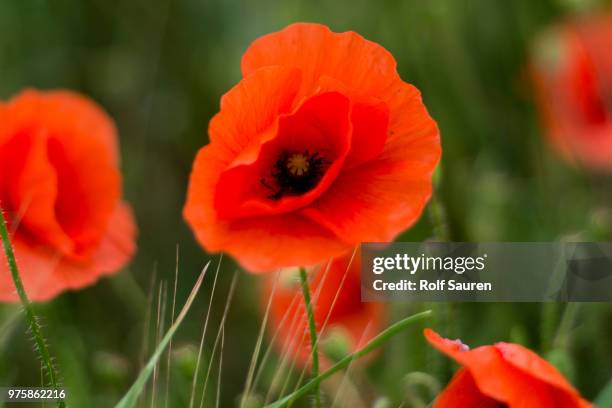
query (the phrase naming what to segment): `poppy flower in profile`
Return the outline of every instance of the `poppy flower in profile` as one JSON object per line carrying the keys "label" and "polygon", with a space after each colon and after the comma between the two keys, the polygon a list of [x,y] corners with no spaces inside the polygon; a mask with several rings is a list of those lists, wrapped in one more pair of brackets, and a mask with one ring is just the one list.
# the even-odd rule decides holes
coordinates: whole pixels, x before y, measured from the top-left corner
{"label": "poppy flower in profile", "polygon": [[[361,303],[360,258],[359,253],[346,255],[315,267],[310,272],[311,279],[309,283],[315,320],[319,337],[319,344],[321,363],[324,367],[330,365],[331,359],[325,356],[326,349],[337,357],[341,353],[357,351],[380,332],[383,321],[384,307],[379,303]],[[281,354],[289,356],[300,366],[309,365],[311,360],[310,336],[306,310],[296,269],[281,271],[281,277],[270,275],[263,280],[263,307],[267,308],[269,301],[269,331],[274,343]]]}
{"label": "poppy flower in profile", "polygon": [[[121,181],[116,131],[111,118],[89,99],[68,91],[41,92],[34,90],[25,90],[7,102],[0,102],[0,202],[9,228],[22,280],[27,293],[32,300],[45,301],[67,289],[77,289],[93,283],[100,277],[117,271],[129,261],[135,251],[135,238],[136,230],[131,210],[121,199]],[[16,301],[17,297],[4,253],[0,251],[0,301]]]}
{"label": "poppy flower in profile", "polygon": [[534,80],[538,107],[551,142],[568,159],[596,170],[612,170],[612,54],[609,47],[612,42],[612,13],[579,18],[559,24],[549,29],[539,37],[533,52],[531,71]]}
{"label": "poppy flower in profile", "polygon": [[231,254],[249,271],[262,272],[284,267],[315,265],[342,254],[364,241],[390,241],[418,219],[431,194],[431,177],[441,155],[438,127],[423,105],[419,91],[399,77],[393,56],[385,49],[353,32],[335,33],[323,25],[299,23],[257,39],[242,57],[242,80],[221,98],[221,111],[209,122],[210,143],[199,151],[191,174],[184,214],[201,245],[210,252],[223,251]]}
{"label": "poppy flower in profile", "polygon": [[449,356],[463,366],[455,375],[448,386],[436,399],[434,408],[506,407],[511,408],[559,408],[592,407],[590,403],[581,398],[579,394],[553,366],[528,349],[516,344],[500,342],[490,346],[483,346],[471,350],[459,341],[445,339],[430,329],[425,329],[425,337],[435,348]]}

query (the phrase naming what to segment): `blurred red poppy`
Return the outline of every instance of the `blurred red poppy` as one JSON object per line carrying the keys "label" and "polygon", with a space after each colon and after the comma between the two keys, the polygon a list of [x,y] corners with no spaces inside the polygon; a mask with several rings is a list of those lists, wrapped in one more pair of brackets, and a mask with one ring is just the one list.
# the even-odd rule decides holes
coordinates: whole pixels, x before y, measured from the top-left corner
{"label": "blurred red poppy", "polygon": [[[358,350],[379,333],[383,320],[384,307],[381,303],[361,303],[360,259],[359,252],[355,255],[351,254],[335,259],[330,263],[323,264],[312,269],[309,274],[312,278],[309,284],[317,329],[319,333],[319,343],[321,363],[324,367],[329,365],[330,359],[325,356],[326,345],[335,338],[346,349],[338,351],[351,352]],[[275,344],[281,353],[290,357],[301,366],[310,364],[311,356],[310,338],[306,311],[296,269],[281,272],[281,278],[271,275],[265,278],[263,285],[263,304],[266,309],[270,300],[269,330]]]}
{"label": "blurred red poppy", "polygon": [[555,368],[533,352],[519,345],[510,343],[497,343],[491,346],[484,346],[471,350],[458,340],[446,340],[430,329],[425,329],[425,337],[435,348],[449,356],[463,366],[455,375],[445,390],[439,395],[434,404],[435,408],[451,407],[456,408],[485,407],[532,408],[558,408],[591,407]]}
{"label": "blurred red poppy", "polygon": [[539,37],[533,52],[531,70],[535,85],[538,107],[551,141],[566,158],[594,169],[612,170],[612,54],[609,49],[612,42],[612,13],[587,17],[577,18],[552,27]]}
{"label": "blurred red poppy", "polygon": [[191,175],[184,215],[200,243],[209,251],[229,252],[246,268],[257,273],[284,267],[314,265],[345,253],[362,241],[389,241],[417,220],[431,194],[431,175],[440,158],[439,133],[436,124],[428,114],[416,88],[402,81],[397,72],[394,58],[387,50],[353,32],[333,33],[323,25],[299,23],[255,40],[242,58],[243,79],[221,99],[221,111],[211,120],[209,129],[210,143],[198,152]]}
{"label": "blurred red poppy", "polygon": [[[77,289],[93,283],[101,276],[115,272],[127,263],[134,253],[136,229],[130,208],[121,201],[121,180],[116,130],[111,119],[90,100],[69,91],[41,92],[27,89],[7,102],[0,102],[0,201],[10,230],[20,272],[26,291],[31,299],[37,301],[47,300],[67,289]],[[16,301],[17,297],[4,254],[0,250],[0,301]]]}

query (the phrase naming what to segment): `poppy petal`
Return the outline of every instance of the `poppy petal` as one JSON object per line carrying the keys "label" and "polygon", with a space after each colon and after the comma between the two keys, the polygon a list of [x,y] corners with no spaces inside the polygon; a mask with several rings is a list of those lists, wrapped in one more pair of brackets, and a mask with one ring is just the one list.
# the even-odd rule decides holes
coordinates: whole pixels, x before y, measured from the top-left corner
{"label": "poppy petal", "polygon": [[[12,243],[22,283],[29,298],[34,301],[44,301],[52,298],[58,293],[64,289],[64,281],[56,278],[54,271],[60,266],[62,256],[60,253],[54,252],[45,247],[40,247],[32,248],[29,244],[19,237],[12,237]],[[19,299],[15,289],[4,253],[0,252],[0,301],[5,302],[12,302]]]}
{"label": "poppy petal", "polygon": [[81,267],[71,268],[69,263],[55,272],[64,279],[67,287],[74,289],[78,289],[93,284],[101,277],[114,273],[124,267],[133,256],[136,250],[135,242],[137,234],[137,228],[134,221],[134,217],[130,206],[124,203],[120,203],[116,208],[109,220],[107,230],[104,235],[97,250],[96,250],[86,268]]}
{"label": "poppy petal", "polygon": [[58,195],[57,178],[56,172],[48,160],[47,133],[40,130],[36,132],[25,132],[18,137],[11,138],[4,144],[0,153],[0,159],[2,163],[2,171],[6,173],[6,178],[3,182],[6,202],[2,204],[8,212],[12,214],[9,223],[12,229],[18,226],[30,236],[35,237],[37,242],[50,245],[66,254],[72,253],[74,246],[72,241],[62,229],[56,218],[56,210],[55,203]]}
{"label": "poppy petal", "polygon": [[351,140],[351,149],[345,167],[347,169],[375,158],[383,151],[387,137],[389,125],[389,109],[386,103],[376,100],[358,102],[353,105],[351,115],[351,121],[353,128]]}
{"label": "poppy petal", "polygon": [[345,85],[363,95],[376,96],[388,90],[398,78],[395,61],[392,55],[381,46],[364,38],[355,32],[334,33],[324,25],[309,23],[295,23],[278,32],[265,35],[257,39],[249,46],[242,59],[242,70],[244,77],[263,67],[278,65],[299,68],[302,72],[302,81],[300,95],[306,95],[314,93],[318,87],[319,77],[326,76],[341,80]]}
{"label": "poppy petal", "polygon": [[55,216],[65,232],[69,235],[75,245],[74,255],[78,257],[89,257],[95,250],[108,227],[108,222],[121,196],[120,177],[119,169],[112,163],[109,155],[99,154],[102,147],[96,139],[82,138],[78,144],[63,134],[59,134],[50,138],[48,144],[48,157],[57,174],[57,185],[58,193],[55,205]]}
{"label": "poppy petal", "polygon": [[353,103],[351,115],[351,121],[353,129],[351,140],[351,149],[345,167],[348,168],[369,160],[377,156],[383,151],[389,130],[390,113],[388,105],[378,98],[371,96],[363,96],[348,87],[338,80],[327,76],[321,76],[319,83],[319,92],[325,92],[336,91],[348,96]]}
{"label": "poppy petal", "polygon": [[220,153],[232,160],[250,149],[258,150],[260,145],[266,141],[266,135],[270,135],[269,129],[275,125],[278,115],[290,112],[298,89],[300,85],[300,71],[294,68],[275,66],[261,69],[248,75],[222,97],[221,102],[221,110],[212,119],[209,126],[209,135],[211,143],[218,145]]}
{"label": "poppy petal", "polygon": [[558,390],[564,396],[559,398],[560,406],[565,406],[569,407],[582,406],[586,401],[582,400],[578,392],[561,374],[554,366],[544,360],[533,352],[517,344],[506,343],[498,343],[493,346],[500,351],[504,359],[511,365],[522,371],[527,375],[531,376],[545,383]]}
{"label": "poppy petal", "polygon": [[[460,341],[444,339],[430,329],[426,329],[424,333],[427,340],[436,348],[454,359],[470,372],[479,390],[485,395],[510,406],[525,407],[551,407],[555,406],[576,407],[574,403],[567,404],[569,400],[548,383],[543,381],[509,363],[504,357],[501,351],[495,346],[483,346],[469,351]],[[548,364],[542,360],[540,364]]]}
{"label": "poppy petal", "polygon": [[44,124],[44,128],[49,130],[49,134],[60,135],[78,144],[83,139],[81,135],[86,134],[88,139],[93,139],[100,145],[105,154],[108,154],[115,165],[119,163],[118,147],[116,135],[116,130],[112,121],[94,102],[72,91],[60,90],[42,92],[32,89],[26,89],[4,104],[0,103],[0,115],[2,126],[0,130],[0,141],[23,130],[36,128],[37,124]]}
{"label": "poppy petal", "polygon": [[[255,272],[265,272],[274,270],[279,264],[286,265],[302,265],[309,266],[315,264],[322,258],[329,258],[346,251],[349,247],[338,240],[333,234],[307,219],[291,213],[270,217],[262,217],[236,220],[222,227],[225,236],[219,237],[226,239],[236,234],[240,234],[240,239],[232,238],[232,242],[227,244],[227,252],[236,257],[244,267]],[[286,227],[290,225],[290,230]],[[257,245],[252,244],[257,241]]]}
{"label": "poppy petal", "polygon": [[[45,247],[32,248],[29,244],[17,237],[13,239],[13,246],[23,285],[30,300],[41,301],[47,301],[68,288],[76,290],[95,283],[101,276],[113,273],[125,266],[133,256],[136,250],[135,242],[137,230],[131,209],[127,204],[121,203],[114,212],[108,225],[108,229],[92,259],[85,262],[76,262],[62,258],[62,254],[52,251]],[[4,254],[0,254],[0,301],[14,301],[18,299],[7,264],[4,260]]]}
{"label": "poppy petal", "polygon": [[500,404],[499,402],[482,394],[476,385],[472,376],[466,368],[459,369],[445,389],[439,394],[434,403],[434,408],[454,408],[458,407],[467,408],[499,408]]}

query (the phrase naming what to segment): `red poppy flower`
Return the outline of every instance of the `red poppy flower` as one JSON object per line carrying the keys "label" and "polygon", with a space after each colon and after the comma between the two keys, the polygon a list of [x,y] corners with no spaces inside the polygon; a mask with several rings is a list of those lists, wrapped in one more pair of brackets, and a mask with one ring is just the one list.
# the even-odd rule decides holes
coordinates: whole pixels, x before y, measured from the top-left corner
{"label": "red poppy flower", "polygon": [[[135,250],[135,225],[129,207],[121,201],[121,180],[116,131],[110,118],[90,100],[68,91],[41,92],[27,89],[6,103],[0,103],[0,202],[5,212],[4,216],[12,233],[12,240],[25,289],[32,300],[41,301],[49,299],[65,289],[76,289],[94,283],[100,276],[116,272],[130,259]],[[0,251],[0,301],[13,301],[17,298],[4,253]]]}
{"label": "red poppy flower", "polygon": [[435,348],[451,357],[463,366],[455,375],[447,387],[436,400],[434,408],[450,407],[457,408],[481,407],[536,408],[558,408],[591,407],[555,368],[533,352],[517,344],[500,343],[490,346],[484,346],[471,350],[458,340],[445,339],[428,328],[424,333],[426,338]]}
{"label": "red poppy flower", "polygon": [[400,79],[393,56],[382,47],[353,32],[333,33],[323,25],[299,23],[255,40],[242,58],[243,79],[221,99],[221,111],[211,120],[209,129],[210,143],[201,149],[194,163],[184,213],[198,240],[209,251],[225,251],[231,254],[246,268],[255,272],[269,271],[280,267],[314,265],[345,253],[362,241],[389,241],[416,221],[431,194],[431,176],[440,156],[439,134],[436,124],[427,113],[418,90]]}
{"label": "red poppy flower", "polygon": [[594,169],[612,169],[612,55],[609,50],[612,39],[612,14],[607,14],[569,21],[551,28],[537,40],[532,61],[532,72],[536,88],[536,93],[539,109],[551,140],[564,156]]}
{"label": "red poppy flower", "polygon": [[[352,257],[352,253],[316,267],[310,271],[311,280],[309,284],[317,329],[319,333],[319,348],[324,350],[326,341],[336,333],[347,342],[348,351],[356,351],[378,334],[381,328],[384,309],[381,303],[361,303],[360,259],[359,252]],[[304,301],[296,270],[291,269],[281,272],[280,278],[271,275],[265,278],[263,285],[263,305],[267,308],[270,297],[269,328],[275,344],[281,353],[290,356],[301,366],[308,365],[311,360],[311,353],[309,329]],[[330,360],[321,352],[321,362],[323,366],[329,365]]]}

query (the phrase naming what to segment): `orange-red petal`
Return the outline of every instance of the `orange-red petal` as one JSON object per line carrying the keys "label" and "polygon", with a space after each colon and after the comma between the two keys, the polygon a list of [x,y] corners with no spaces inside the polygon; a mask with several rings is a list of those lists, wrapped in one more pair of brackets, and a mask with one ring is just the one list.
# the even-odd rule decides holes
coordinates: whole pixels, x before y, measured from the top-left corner
{"label": "orange-red petal", "polygon": [[[137,230],[131,210],[128,205],[121,203],[117,207],[113,214],[100,244],[90,260],[83,262],[75,262],[64,258],[61,254],[43,246],[33,246],[18,237],[13,237],[12,241],[21,278],[30,300],[37,301],[46,301],[56,296],[67,289],[77,290],[94,283],[101,277],[116,272],[125,266],[133,256],[136,250],[135,242]],[[18,299],[4,254],[0,252],[0,302],[12,302]]]}
{"label": "orange-red petal", "polygon": [[477,387],[483,395],[504,403],[511,407],[564,407],[568,408],[577,407],[590,407],[589,403],[581,399],[578,393],[562,377],[554,367],[533,353],[518,345],[509,346],[505,343],[500,343],[494,346],[484,346],[470,350],[459,341],[445,339],[427,328],[424,333],[427,340],[436,348],[454,359],[469,371]]}
{"label": "orange-red petal", "polygon": [[354,102],[351,113],[351,121],[353,130],[351,140],[351,149],[345,167],[348,169],[357,165],[373,159],[383,152],[389,129],[389,109],[386,103],[376,100]]}
{"label": "orange-red petal", "polygon": [[[267,141],[269,137],[273,137],[274,133],[269,133],[270,128],[274,127],[279,115],[291,112],[296,94],[299,88],[301,75],[299,70],[289,67],[275,66],[262,69],[245,76],[240,82],[223,96],[221,100],[221,111],[212,118],[209,127],[210,142],[217,145],[222,155],[232,160],[245,153],[254,152],[255,158],[261,144]],[[252,156],[247,156],[246,161],[252,160]]]}
{"label": "orange-red petal", "polygon": [[262,36],[252,43],[242,58],[242,72],[245,77],[263,67],[274,66],[296,67],[302,71],[302,80],[299,96],[315,93],[321,77],[326,76],[339,80],[347,87],[364,96],[377,96],[393,87],[398,77],[396,70],[396,63],[392,55],[381,46],[364,38],[355,32],[334,33],[324,25],[309,23],[295,23],[280,31]]}
{"label": "orange-red petal", "polygon": [[105,112],[91,100],[74,92],[65,90],[45,91],[43,92],[31,89],[27,89],[13,97],[8,103],[0,103],[0,116],[2,120],[0,128],[0,144],[7,138],[24,129],[29,129],[37,124],[41,124],[53,134],[60,135],[70,142],[81,143],[84,134],[90,139],[101,146],[100,154],[109,156],[115,165],[119,165],[119,153],[115,128],[113,123]]}
{"label": "orange-red petal", "polygon": [[55,217],[62,228],[74,243],[74,256],[79,257],[88,257],[92,254],[102,238],[106,230],[111,216],[121,196],[121,178],[118,167],[112,162],[111,156],[100,153],[102,147],[98,141],[85,137],[81,137],[78,142],[64,134],[50,135],[48,142],[48,159],[55,171],[57,180],[57,197],[55,203]]}
{"label": "orange-red petal", "polygon": [[471,373],[465,368],[459,369],[445,389],[438,395],[434,403],[434,408],[499,408],[500,404],[499,402],[481,393],[477,386]]}
{"label": "orange-red petal", "polygon": [[532,351],[516,344],[502,342],[494,345],[495,349],[499,350],[504,360],[527,375],[531,376],[549,385],[558,391],[557,399],[560,407],[586,407],[591,405],[588,402],[582,399],[577,391],[554,366],[544,360]]}
{"label": "orange-red petal", "polygon": [[55,217],[55,202],[58,196],[57,179],[56,173],[48,159],[48,140],[47,133],[41,129],[30,133],[25,132],[6,141],[0,148],[0,170],[3,174],[1,184],[4,194],[0,193],[0,199],[3,209],[13,215],[9,220],[11,229],[18,227],[28,235],[39,242],[51,245],[67,255],[73,252],[74,244]]}

